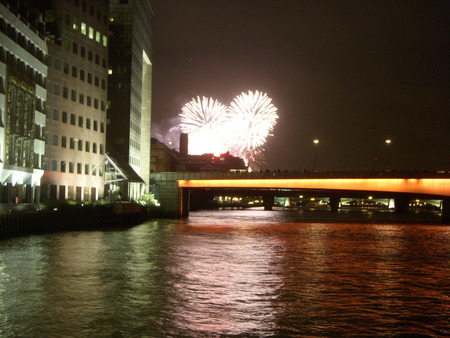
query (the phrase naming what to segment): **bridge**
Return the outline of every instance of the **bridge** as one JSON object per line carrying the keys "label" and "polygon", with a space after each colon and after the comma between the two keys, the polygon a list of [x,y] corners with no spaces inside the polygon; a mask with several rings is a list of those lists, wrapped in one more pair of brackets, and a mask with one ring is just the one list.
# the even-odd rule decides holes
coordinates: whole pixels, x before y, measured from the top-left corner
{"label": "bridge", "polygon": [[331,211],[337,211],[343,197],[362,198],[369,196],[376,198],[388,198],[395,201],[395,208],[399,211],[406,211],[411,199],[435,199],[442,200],[442,209],[443,219],[450,220],[450,171],[416,171],[412,172],[400,171],[376,172],[310,172],[266,171],[252,173],[230,172],[225,173],[211,172],[176,172],[154,173],[151,178],[152,190],[160,202],[162,211],[167,214],[178,217],[187,217],[193,203],[216,196],[230,195],[237,196],[258,196],[264,200],[264,209],[269,210],[273,207],[275,197],[285,197],[302,195],[309,196],[326,196],[330,199]]}

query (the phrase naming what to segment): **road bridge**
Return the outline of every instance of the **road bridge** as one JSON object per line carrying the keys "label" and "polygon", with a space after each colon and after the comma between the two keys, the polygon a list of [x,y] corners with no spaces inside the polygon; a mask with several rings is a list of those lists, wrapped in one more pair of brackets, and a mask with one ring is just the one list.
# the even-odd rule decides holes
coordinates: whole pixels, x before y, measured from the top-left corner
{"label": "road bridge", "polygon": [[332,211],[337,211],[341,197],[348,197],[359,198],[370,195],[374,197],[395,199],[396,209],[402,211],[407,209],[410,200],[420,198],[439,199],[443,201],[443,219],[450,219],[450,172],[423,171],[407,172],[403,171],[377,172],[329,172],[321,173],[276,171],[272,172],[267,171],[251,173],[181,172],[167,173],[155,173],[152,177],[152,189],[160,203],[163,212],[175,216],[188,217],[192,198],[207,197],[229,194],[251,196],[261,196],[264,200],[264,206],[268,211],[273,205],[274,197],[281,197],[294,196],[300,193],[318,196],[329,196]]}

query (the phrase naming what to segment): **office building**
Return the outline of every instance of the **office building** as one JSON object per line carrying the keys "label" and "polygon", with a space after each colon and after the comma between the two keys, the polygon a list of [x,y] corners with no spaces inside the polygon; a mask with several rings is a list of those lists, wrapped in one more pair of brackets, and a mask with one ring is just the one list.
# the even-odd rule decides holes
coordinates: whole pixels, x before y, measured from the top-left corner
{"label": "office building", "polygon": [[119,190],[125,199],[138,198],[144,193],[149,191],[151,138],[150,134],[151,120],[152,70],[152,29],[153,13],[149,0],[110,0],[110,10],[109,14],[110,32],[108,79],[108,118],[107,151],[110,155],[109,160],[121,161],[115,167],[127,168],[127,172],[134,171],[142,180],[130,179],[117,180],[113,174],[106,179],[108,194],[114,194]]}
{"label": "office building", "polygon": [[44,167],[45,171],[42,181],[42,196],[50,199],[94,201],[104,196],[104,169],[106,142],[107,73],[108,47],[108,0],[52,0],[40,2],[45,15],[46,31],[48,50],[48,67],[46,123],[46,141]]}
{"label": "office building", "polygon": [[46,89],[47,67],[45,63],[47,48],[44,35],[42,15],[36,8],[24,2],[1,0],[0,5],[0,150],[0,205],[34,203],[39,203],[41,178],[43,174],[42,166],[45,147],[43,133],[46,122],[44,111],[46,99]]}

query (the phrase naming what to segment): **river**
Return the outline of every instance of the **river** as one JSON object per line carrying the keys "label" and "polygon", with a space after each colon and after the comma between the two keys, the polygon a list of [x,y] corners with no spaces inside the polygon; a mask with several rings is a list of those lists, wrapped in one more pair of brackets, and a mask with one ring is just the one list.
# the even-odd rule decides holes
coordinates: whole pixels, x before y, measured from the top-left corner
{"label": "river", "polygon": [[333,336],[378,337],[418,335],[433,337],[450,335],[450,226],[437,224],[347,223],[299,222],[287,211],[237,210],[193,212],[187,220],[153,220],[131,228],[42,234],[0,241],[0,337],[129,337],[280,336],[329,337]]}

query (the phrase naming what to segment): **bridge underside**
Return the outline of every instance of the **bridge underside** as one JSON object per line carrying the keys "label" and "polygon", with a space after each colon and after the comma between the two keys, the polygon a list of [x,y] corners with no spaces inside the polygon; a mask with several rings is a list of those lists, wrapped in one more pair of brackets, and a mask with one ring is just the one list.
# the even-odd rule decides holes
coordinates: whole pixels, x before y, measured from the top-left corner
{"label": "bridge underside", "polygon": [[[270,177],[271,175],[250,173],[246,175],[239,175],[227,173],[177,173],[157,173],[153,175],[152,191],[161,204],[161,211],[167,215],[178,217],[187,217],[191,206],[199,199],[207,199],[216,196],[259,196],[264,198],[264,205],[268,210],[273,204],[274,197],[294,197],[299,195],[315,197],[319,196],[329,198],[332,210],[336,210],[341,198],[364,198],[395,199],[398,210],[412,199],[435,199],[442,200],[443,217],[450,219],[450,177],[444,176],[428,178],[421,176],[414,177],[406,176],[398,178],[390,176],[380,177],[358,175],[358,177],[350,177],[346,176],[342,178],[326,174],[317,177],[295,178]],[[267,175],[263,178],[258,178],[262,175]]]}
{"label": "bridge underside", "polygon": [[215,196],[248,196],[261,197],[264,201],[264,206],[267,211],[272,208],[275,197],[297,197],[300,193],[304,198],[321,196],[329,198],[331,211],[337,211],[340,204],[341,198],[372,198],[376,199],[386,198],[395,200],[395,206],[398,211],[407,211],[410,199],[440,199],[444,200],[443,214],[445,219],[450,218],[449,206],[450,202],[450,180],[446,179],[326,179],[252,179],[250,180],[179,180],[178,185],[182,192],[183,200],[181,207],[183,216],[188,216],[191,199],[194,205],[202,205],[201,201],[209,201]]}
{"label": "bridge underside", "polygon": [[305,190],[319,190],[346,191],[404,193],[420,194],[450,197],[450,179],[438,179],[434,178],[430,179],[402,178],[322,178],[318,179],[244,179],[204,180],[178,180],[178,188],[198,188],[221,189],[250,189],[267,190],[274,189]]}
{"label": "bridge underside", "polygon": [[[207,205],[214,197],[219,196],[248,197],[259,198],[264,200],[265,209],[270,210],[276,197],[283,197],[298,198],[300,194],[303,199],[307,200],[310,198],[324,197],[329,198],[331,205],[333,211],[337,211],[338,206],[342,198],[365,199],[392,199],[396,201],[396,209],[405,209],[404,205],[409,203],[411,199],[444,199],[434,195],[391,192],[371,191],[336,190],[316,189],[238,189],[200,188],[183,188],[182,190],[185,197],[185,203],[189,201],[190,206],[185,205],[183,210],[191,209],[191,205],[198,209],[198,206]],[[186,199],[188,195],[190,199]]]}

